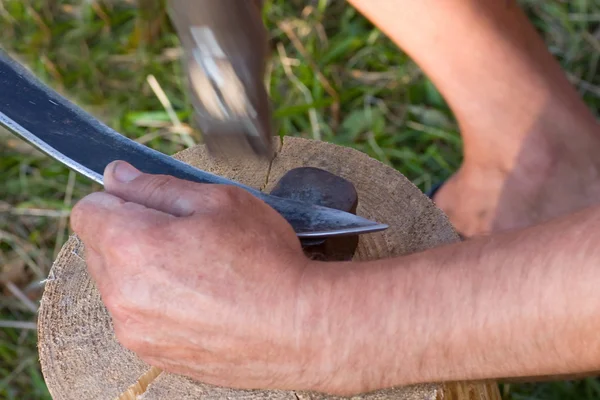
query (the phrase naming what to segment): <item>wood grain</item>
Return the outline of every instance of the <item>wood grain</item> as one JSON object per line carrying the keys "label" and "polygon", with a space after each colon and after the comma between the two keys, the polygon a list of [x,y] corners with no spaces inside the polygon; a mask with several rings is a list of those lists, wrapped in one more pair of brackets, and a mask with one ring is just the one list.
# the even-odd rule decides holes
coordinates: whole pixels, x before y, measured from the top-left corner
{"label": "wood grain", "polygon": [[[134,399],[155,400],[178,399],[303,400],[322,400],[335,398],[316,393],[250,390],[236,390],[211,386],[188,378],[153,369],[119,344],[115,338],[111,321],[94,284],[87,273],[85,261],[85,248],[75,235],[64,245],[51,270],[41,304],[39,318],[39,347],[42,370],[48,387],[55,400],[88,399]],[[387,231],[361,236],[355,260],[370,260],[412,253],[459,240],[458,236],[443,213],[416,187],[400,173],[355,150],[321,142],[289,137],[280,142],[277,138],[277,154],[273,162],[230,161],[225,162],[211,158],[204,147],[200,146],[177,153],[174,157],[202,169],[230,178],[259,189],[269,191],[283,174],[292,168],[306,166],[322,168],[353,182],[359,194],[357,214],[390,225]],[[361,399],[434,400],[499,400],[498,390],[494,384],[462,383],[430,384],[387,389],[357,397]]]}

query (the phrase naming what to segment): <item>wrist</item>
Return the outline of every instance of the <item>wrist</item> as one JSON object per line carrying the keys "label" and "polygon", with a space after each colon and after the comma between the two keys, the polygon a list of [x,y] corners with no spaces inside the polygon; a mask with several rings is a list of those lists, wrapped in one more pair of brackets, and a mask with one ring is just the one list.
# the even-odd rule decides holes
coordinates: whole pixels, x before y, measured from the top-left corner
{"label": "wrist", "polygon": [[[303,385],[303,390],[334,394],[339,394],[340,389],[346,390],[350,382],[339,382],[342,377],[351,382],[354,378],[349,375],[345,368],[347,358],[344,354],[349,346],[348,334],[353,334],[351,327],[350,308],[342,306],[347,298],[353,297],[351,282],[348,278],[349,270],[357,263],[339,262],[325,262],[310,260],[305,267],[299,285],[297,306],[296,323],[299,330],[304,368]],[[354,372],[361,370],[356,368]]]}
{"label": "wrist", "polygon": [[[400,326],[407,318],[404,314],[408,308],[401,299],[403,293],[391,276],[392,270],[383,262],[366,263],[360,262],[319,262],[311,261],[306,268],[300,291],[300,326],[303,333],[306,373],[304,381],[307,390],[339,395],[353,395],[392,386],[394,363],[408,353],[408,335],[398,334]],[[414,370],[411,365],[403,362],[402,366]]]}

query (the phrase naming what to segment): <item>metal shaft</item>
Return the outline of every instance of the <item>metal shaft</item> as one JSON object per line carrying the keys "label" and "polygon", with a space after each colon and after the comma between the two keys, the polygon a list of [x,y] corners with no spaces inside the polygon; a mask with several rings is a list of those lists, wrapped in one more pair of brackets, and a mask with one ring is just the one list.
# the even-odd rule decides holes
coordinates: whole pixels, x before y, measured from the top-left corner
{"label": "metal shaft", "polygon": [[168,0],[169,14],[179,36],[184,52],[184,62],[190,95],[195,111],[195,121],[201,132],[208,148],[214,155],[241,156],[254,155],[269,158],[273,155],[271,124],[271,113],[268,96],[264,84],[265,71],[268,52],[268,35],[261,16],[262,1],[234,0]]}

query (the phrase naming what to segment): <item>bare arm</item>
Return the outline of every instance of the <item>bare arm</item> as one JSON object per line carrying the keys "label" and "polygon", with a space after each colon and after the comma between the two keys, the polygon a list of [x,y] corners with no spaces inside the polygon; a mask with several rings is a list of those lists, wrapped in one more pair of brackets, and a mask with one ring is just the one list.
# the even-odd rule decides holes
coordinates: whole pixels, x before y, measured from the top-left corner
{"label": "bare arm", "polygon": [[[548,113],[560,116],[560,125],[566,127],[586,123],[588,131],[598,132],[595,118],[584,105],[557,62],[547,49],[546,45],[515,0],[421,0],[348,0],[352,5],[376,25],[416,62],[433,81],[447,100],[455,113],[463,131],[473,133],[500,132],[504,135],[523,135],[531,133],[536,122]],[[503,148],[509,166],[520,149],[518,142],[514,147]],[[488,137],[485,144],[493,148],[506,142]],[[489,149],[472,149],[476,152]]]}
{"label": "bare arm", "polygon": [[[357,264],[340,264],[335,268],[314,264],[307,287],[319,286],[321,291],[314,296],[312,310],[329,310],[315,320],[316,342],[322,342],[334,331],[337,345],[330,364],[334,371],[345,366],[366,373],[360,378],[367,389],[431,381],[512,378],[589,372],[600,369],[600,293],[600,206],[549,223],[518,232],[487,237],[447,246],[401,258]],[[337,388],[351,384],[336,379],[350,379],[342,372],[330,384]]]}
{"label": "bare arm", "polygon": [[600,126],[547,48],[544,42],[515,0],[348,0],[415,60],[444,96],[457,119],[463,141],[463,164],[435,195],[436,203],[449,217],[454,226],[466,236],[530,226],[595,204],[600,196],[600,162],[597,155],[600,144]]}
{"label": "bare arm", "polygon": [[104,175],[108,193],[96,193],[79,202],[72,214],[73,228],[86,245],[87,265],[112,316],[118,340],[149,363],[212,384],[243,388],[314,390],[338,394],[350,394],[417,382],[561,374],[597,370],[600,366],[600,348],[596,332],[600,331],[599,276],[600,207],[527,230],[463,242],[404,257],[365,263],[322,264],[307,261],[290,226],[277,213],[241,189],[197,184],[166,177],[138,173],[112,165]]}

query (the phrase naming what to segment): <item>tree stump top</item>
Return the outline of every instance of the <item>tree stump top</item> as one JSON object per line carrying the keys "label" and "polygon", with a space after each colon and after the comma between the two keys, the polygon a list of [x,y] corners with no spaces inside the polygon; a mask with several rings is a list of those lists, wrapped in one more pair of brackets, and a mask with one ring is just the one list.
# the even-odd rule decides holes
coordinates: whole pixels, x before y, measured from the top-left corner
{"label": "tree stump top", "polygon": [[[161,371],[146,364],[118,343],[114,335],[111,319],[87,270],[85,262],[85,248],[76,236],[72,236],[63,247],[50,272],[41,303],[38,326],[40,361],[48,389],[55,400],[94,399],[195,400],[200,399],[297,400],[331,398],[322,394],[280,391],[236,390],[211,386],[180,376]],[[290,137],[283,140],[276,139],[277,154],[272,163],[252,161],[221,162],[210,157],[204,147],[200,146],[178,153],[174,157],[199,168],[269,192],[286,172],[294,168],[307,166],[320,168],[347,179],[355,185],[359,199],[357,214],[389,225],[389,230],[360,236],[354,260],[370,260],[408,254],[459,240],[458,236],[443,213],[415,186],[399,172],[355,150],[322,142]],[[428,399],[477,400],[500,399],[494,384],[479,384],[453,383],[449,384],[431,384],[389,389],[359,396],[363,399],[423,400]]]}

